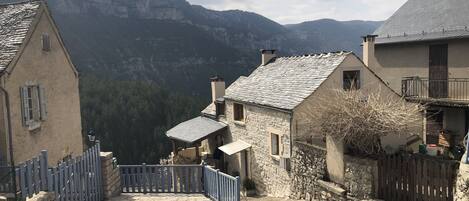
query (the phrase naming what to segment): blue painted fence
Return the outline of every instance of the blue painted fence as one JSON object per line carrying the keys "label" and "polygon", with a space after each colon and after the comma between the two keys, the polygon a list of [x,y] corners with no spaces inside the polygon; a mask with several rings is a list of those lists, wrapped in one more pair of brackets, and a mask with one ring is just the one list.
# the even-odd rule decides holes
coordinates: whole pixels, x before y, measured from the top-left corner
{"label": "blue painted fence", "polygon": [[207,166],[199,165],[149,165],[144,164],[140,165],[118,165],[121,173],[121,185],[123,193],[203,193],[215,201],[240,201],[240,181],[239,177],[234,177],[213,169]]}
{"label": "blue painted fence", "polygon": [[205,194],[212,199],[218,201],[240,201],[240,178],[231,176],[206,166],[204,166],[204,184]]}
{"label": "blue painted fence", "polygon": [[55,192],[56,200],[61,201],[98,201],[103,200],[102,178],[101,173],[100,148],[99,142],[95,146],[89,149],[80,156],[60,163],[55,167],[49,168],[47,164],[47,151],[43,151],[39,156],[18,165],[16,169],[17,184],[19,188],[19,194],[22,199],[30,198],[41,191]]}

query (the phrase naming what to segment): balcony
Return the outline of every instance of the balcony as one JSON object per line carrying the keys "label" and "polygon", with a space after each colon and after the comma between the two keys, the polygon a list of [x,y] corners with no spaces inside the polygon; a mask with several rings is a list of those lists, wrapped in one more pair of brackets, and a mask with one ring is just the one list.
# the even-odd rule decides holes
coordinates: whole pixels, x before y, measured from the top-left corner
{"label": "balcony", "polygon": [[469,78],[453,78],[445,80],[435,80],[426,78],[418,77],[407,77],[402,79],[402,93],[405,98],[409,100],[423,101],[431,103],[442,104],[462,104],[468,107],[469,103]]}

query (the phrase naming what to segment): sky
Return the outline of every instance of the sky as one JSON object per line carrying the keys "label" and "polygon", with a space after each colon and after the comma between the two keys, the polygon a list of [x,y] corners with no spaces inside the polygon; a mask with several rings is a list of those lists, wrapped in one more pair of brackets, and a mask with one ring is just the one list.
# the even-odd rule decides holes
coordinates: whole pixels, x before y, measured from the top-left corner
{"label": "sky", "polygon": [[407,0],[187,0],[192,4],[201,5],[207,8],[215,10],[225,10],[236,9],[258,13],[275,21],[281,24],[291,24],[320,19],[325,18],[329,18],[343,21],[348,20],[371,20],[378,21],[385,20],[393,14],[398,8],[404,4]]}

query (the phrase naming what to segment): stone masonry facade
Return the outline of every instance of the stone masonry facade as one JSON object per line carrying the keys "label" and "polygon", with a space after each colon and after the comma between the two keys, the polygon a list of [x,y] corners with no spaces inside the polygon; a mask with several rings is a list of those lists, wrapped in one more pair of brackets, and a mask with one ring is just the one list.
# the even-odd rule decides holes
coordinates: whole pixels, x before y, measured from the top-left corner
{"label": "stone masonry facade", "polygon": [[326,176],[326,150],[320,147],[318,147],[301,142],[294,142],[292,160],[292,176],[293,182],[291,190],[291,198],[296,199],[304,199],[311,198],[313,191],[318,188],[317,180],[323,180]]}
{"label": "stone masonry facade", "polygon": [[113,162],[113,156],[112,152],[102,152],[100,153],[101,161],[101,169],[102,173],[103,183],[104,198],[107,199],[120,195],[121,189],[121,181],[119,169]]}
{"label": "stone masonry facade", "polygon": [[[291,180],[289,171],[281,168],[279,159],[270,155],[270,134],[272,131],[281,136],[280,142],[284,157],[290,157],[290,127],[291,115],[287,113],[267,108],[244,104],[245,118],[244,122],[235,122],[233,118],[233,101],[226,100],[226,111],[225,118],[220,120],[228,124],[229,128],[228,134],[225,138],[225,144],[239,140],[245,141],[253,146],[249,151],[249,177],[256,183],[257,193],[261,195],[267,195],[277,197],[286,197],[290,195],[290,186]],[[240,171],[240,154],[236,154],[226,158],[229,163],[228,174],[236,171]]]}
{"label": "stone masonry facade", "polygon": [[305,142],[296,141],[293,145],[292,166],[291,178],[292,176],[291,199],[302,199],[308,201],[314,200],[319,201],[327,200],[328,201],[366,200],[371,200],[376,196],[377,183],[376,185],[378,168],[376,160],[365,158],[361,158],[345,155],[345,185],[338,185],[328,181],[326,159],[327,150],[322,147],[309,144]]}

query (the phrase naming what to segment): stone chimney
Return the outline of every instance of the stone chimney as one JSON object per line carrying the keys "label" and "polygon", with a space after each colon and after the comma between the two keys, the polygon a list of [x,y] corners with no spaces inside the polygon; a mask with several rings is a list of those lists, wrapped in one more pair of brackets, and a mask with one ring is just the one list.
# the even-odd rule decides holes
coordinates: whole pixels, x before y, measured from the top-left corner
{"label": "stone chimney", "polygon": [[224,97],[225,93],[225,83],[224,79],[218,76],[214,76],[216,77],[210,78],[211,82],[212,101],[213,102],[217,101],[216,100],[216,99]]}
{"label": "stone chimney", "polygon": [[272,59],[276,58],[276,53],[275,55],[276,50],[266,50],[262,49],[261,51],[262,57],[262,65],[265,65],[269,63]]}
{"label": "stone chimney", "polygon": [[375,60],[375,40],[377,36],[378,35],[366,35],[368,36],[363,36],[363,45],[362,43],[363,49],[363,60],[365,64],[365,65],[369,67],[373,65],[373,63]]}

